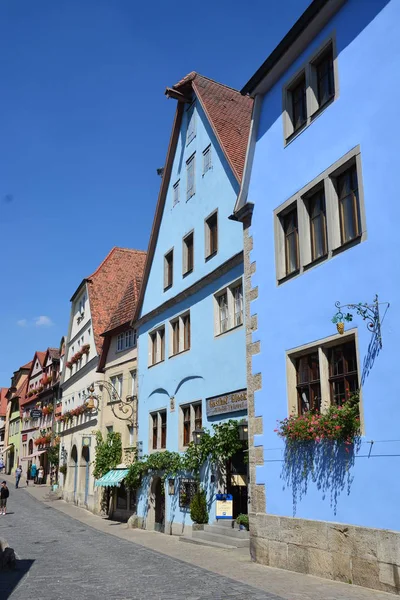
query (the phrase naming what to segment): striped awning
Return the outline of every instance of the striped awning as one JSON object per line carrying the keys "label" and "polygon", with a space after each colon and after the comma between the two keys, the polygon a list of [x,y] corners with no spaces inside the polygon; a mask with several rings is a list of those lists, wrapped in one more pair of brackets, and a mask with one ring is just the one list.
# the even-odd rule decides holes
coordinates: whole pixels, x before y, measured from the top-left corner
{"label": "striped awning", "polygon": [[116,470],[111,470],[98,480],[95,482],[95,486],[112,487],[117,486],[119,487],[122,481],[128,473],[128,469],[114,469]]}

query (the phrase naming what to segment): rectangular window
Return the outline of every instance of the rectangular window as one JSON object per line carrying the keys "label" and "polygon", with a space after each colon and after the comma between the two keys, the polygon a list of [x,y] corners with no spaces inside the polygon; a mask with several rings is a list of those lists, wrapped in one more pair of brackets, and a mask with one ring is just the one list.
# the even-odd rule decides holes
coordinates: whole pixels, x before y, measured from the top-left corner
{"label": "rectangular window", "polygon": [[187,136],[186,143],[187,145],[193,140],[196,135],[196,115],[193,107],[187,112]]}
{"label": "rectangular window", "polygon": [[200,403],[196,405],[194,405],[194,415],[195,423],[194,421],[195,429],[195,430],[199,430],[202,429],[202,404]]}
{"label": "rectangular window", "polygon": [[342,244],[346,243],[358,237],[361,233],[360,218],[357,175],[356,166],[354,165],[337,177],[336,184],[339,203],[341,238]]}
{"label": "rectangular window", "polygon": [[293,208],[282,217],[285,240],[285,255],[286,275],[290,274],[298,270],[299,266],[299,252],[298,233],[297,208]]}
{"label": "rectangular window", "polygon": [[203,175],[209,170],[210,170],[212,165],[211,160],[211,145],[209,145],[203,152]]}
{"label": "rectangular window", "polygon": [[291,99],[291,115],[292,119],[293,131],[294,132],[298,131],[306,122],[307,118],[306,95],[306,83],[305,74],[303,74],[293,87],[289,91]]}
{"label": "rectangular window", "polygon": [[186,236],[183,240],[183,275],[186,275],[192,272],[194,267],[194,236],[193,232]]}
{"label": "rectangular window", "polygon": [[205,222],[206,230],[206,254],[205,252],[206,259],[212,257],[217,253],[218,249],[218,215],[215,211],[211,216],[207,218]]}
{"label": "rectangular window", "polygon": [[123,376],[122,374],[121,374],[117,376],[117,384],[116,386],[117,392],[120,398],[122,397]]}
{"label": "rectangular window", "polygon": [[174,206],[179,203],[179,199],[180,199],[179,195],[180,189],[180,182],[179,180],[174,184],[173,189],[173,206]]}
{"label": "rectangular window", "polygon": [[311,252],[313,261],[326,255],[327,253],[327,236],[326,213],[325,198],[324,189],[322,188],[308,197],[308,208],[310,221],[311,239]]}
{"label": "rectangular window", "polygon": [[151,364],[155,364],[159,361],[157,360],[158,356],[158,336],[157,332],[150,334],[151,346]]}
{"label": "rectangular window", "polygon": [[227,331],[229,327],[228,320],[228,308],[227,293],[224,293],[219,296],[218,300],[219,310],[219,328],[221,334]]}
{"label": "rectangular window", "polygon": [[183,327],[183,350],[189,350],[191,346],[191,333],[190,318],[190,314],[187,314],[182,317]]}
{"label": "rectangular window", "polygon": [[334,97],[335,90],[334,87],[333,53],[332,44],[329,46],[318,59],[314,64],[314,67],[316,71],[317,95],[318,104],[320,108],[322,107]]}
{"label": "rectangular window", "polygon": [[331,403],[340,406],[349,399],[350,395],[356,392],[358,388],[357,360],[355,343],[353,339],[352,341],[347,343],[336,346],[330,349],[329,356],[329,369],[330,375],[329,379],[331,395]]}
{"label": "rectangular window", "polygon": [[131,394],[132,396],[136,396],[136,382],[137,374],[136,370],[134,370],[130,372],[131,380]]}
{"label": "rectangular window", "polygon": [[164,410],[159,413],[160,417],[161,425],[161,449],[165,449],[166,447],[167,433],[167,412]]}
{"label": "rectangular window", "polygon": [[234,328],[242,325],[244,321],[243,288],[242,281],[240,280],[233,283],[226,288],[220,291],[214,296],[215,316],[215,335],[220,335]]}
{"label": "rectangular window", "polygon": [[170,250],[164,257],[164,291],[165,291],[172,287],[173,283],[173,250]]}
{"label": "rectangular window", "polygon": [[298,402],[298,414],[303,414],[311,410],[320,410],[321,404],[321,392],[319,366],[318,350],[307,355],[301,357],[296,360],[297,388]]}
{"label": "rectangular window", "polygon": [[179,319],[175,320],[177,321],[172,322],[171,327],[172,325],[172,354],[174,355],[179,353],[179,339],[180,335],[179,328]]}
{"label": "rectangular window", "polygon": [[189,406],[182,408],[183,412],[183,446],[188,446],[191,440],[190,438],[191,432],[191,408],[192,407]]}
{"label": "rectangular window", "polygon": [[186,199],[189,200],[195,193],[195,156],[194,154],[186,161],[187,183],[187,192]]}
{"label": "rectangular window", "polygon": [[182,429],[182,436],[181,441],[182,447],[188,446],[192,441],[192,435],[194,431],[202,429],[202,403],[197,401],[190,404],[181,407]]}
{"label": "rectangular window", "polygon": [[160,347],[160,361],[164,361],[165,357],[165,329],[163,328],[161,329],[160,329],[158,333],[159,337]]}
{"label": "rectangular window", "polygon": [[149,366],[156,364],[164,360],[165,356],[165,327],[163,326],[158,329],[154,331],[149,334]]}
{"label": "rectangular window", "polygon": [[237,326],[243,324],[243,294],[242,283],[234,288],[233,292],[234,296],[234,325]]}
{"label": "rectangular window", "polygon": [[152,446],[153,450],[156,450],[158,446],[158,413],[155,413],[151,415],[152,421]]}

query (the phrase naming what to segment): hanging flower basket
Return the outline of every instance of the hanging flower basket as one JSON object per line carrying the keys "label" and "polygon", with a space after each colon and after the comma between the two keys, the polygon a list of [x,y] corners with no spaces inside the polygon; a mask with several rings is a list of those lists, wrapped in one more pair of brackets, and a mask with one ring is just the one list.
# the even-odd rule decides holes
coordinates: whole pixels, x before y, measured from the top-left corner
{"label": "hanging flower basket", "polygon": [[73,363],[71,361],[67,361],[69,362],[66,362],[66,367],[71,370],[72,370],[73,366]]}
{"label": "hanging flower basket", "polygon": [[83,354],[84,354],[88,355],[90,351],[90,344],[87,344],[83,345],[81,350]]}

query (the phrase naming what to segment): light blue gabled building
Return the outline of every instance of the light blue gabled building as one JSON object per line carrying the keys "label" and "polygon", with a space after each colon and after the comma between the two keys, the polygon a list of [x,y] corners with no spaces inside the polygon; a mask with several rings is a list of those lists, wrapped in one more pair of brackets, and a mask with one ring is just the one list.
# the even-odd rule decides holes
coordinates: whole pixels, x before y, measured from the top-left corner
{"label": "light blue gabled building", "polygon": [[[238,193],[243,170],[253,102],[237,91],[192,72],[176,85],[166,90],[166,96],[178,101],[151,236],[140,302],[136,316],[138,336],[139,441],[144,454],[165,450],[182,452],[192,440],[194,429],[211,428],[212,423],[231,418],[243,418],[247,413],[243,289],[243,241],[241,224],[229,219]],[[145,481],[138,493],[138,516],[144,527],[179,534],[191,527],[189,506],[194,487],[191,478],[178,477],[162,490],[161,473]],[[210,520],[215,518],[214,499],[218,477],[211,473],[203,483],[208,493]],[[235,512],[247,512],[247,486],[233,486]]]}
{"label": "light blue gabled building", "polygon": [[[400,47],[399,36],[400,3],[396,1],[315,0],[241,92],[255,98],[255,119],[242,186],[235,212],[237,217],[247,216],[244,239],[253,241],[248,263],[253,263],[251,310],[253,322],[252,372],[247,385],[256,392],[249,395],[250,433],[255,433],[250,455],[257,465],[251,473],[254,490],[251,509],[252,557],[270,565],[398,593],[400,561],[399,460],[400,452],[398,382],[399,301],[400,295],[398,258],[400,206],[397,199],[398,143],[400,128],[396,98],[399,90]],[[343,406],[356,389],[360,388],[361,445],[345,449],[323,442],[301,446],[289,456],[284,441],[276,435],[277,423],[289,415],[304,415],[314,408],[326,413],[331,405]],[[353,309],[354,320],[346,323],[343,335],[331,320],[337,311],[335,301],[342,305],[364,303],[371,305],[366,321]]]}

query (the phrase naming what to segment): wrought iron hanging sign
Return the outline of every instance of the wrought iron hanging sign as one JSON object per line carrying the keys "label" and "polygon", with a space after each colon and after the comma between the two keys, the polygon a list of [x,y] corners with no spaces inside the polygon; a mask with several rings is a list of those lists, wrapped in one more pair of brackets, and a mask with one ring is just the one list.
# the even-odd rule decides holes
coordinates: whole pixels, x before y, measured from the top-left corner
{"label": "wrought iron hanging sign", "polygon": [[[136,416],[135,403],[138,398],[134,395],[129,395],[123,400],[113,384],[107,381],[95,381],[89,389],[89,395],[87,399],[87,406],[88,410],[100,410],[101,398],[101,393],[106,390],[108,397],[108,403],[113,413],[116,418],[130,422],[136,428],[138,423],[134,420]],[[95,393],[95,388],[98,388],[100,393]]]}
{"label": "wrought iron hanging sign", "polygon": [[382,320],[381,322],[379,307],[383,305],[386,307],[385,314],[390,305],[389,303],[378,303],[378,295],[376,295],[372,304],[364,303],[342,305],[338,300],[335,304],[337,311],[331,321],[336,324],[337,330],[341,336],[344,332],[345,328],[345,322],[351,322],[356,314],[361,317],[366,322],[368,330],[375,335],[381,349],[382,348],[381,327]]}

